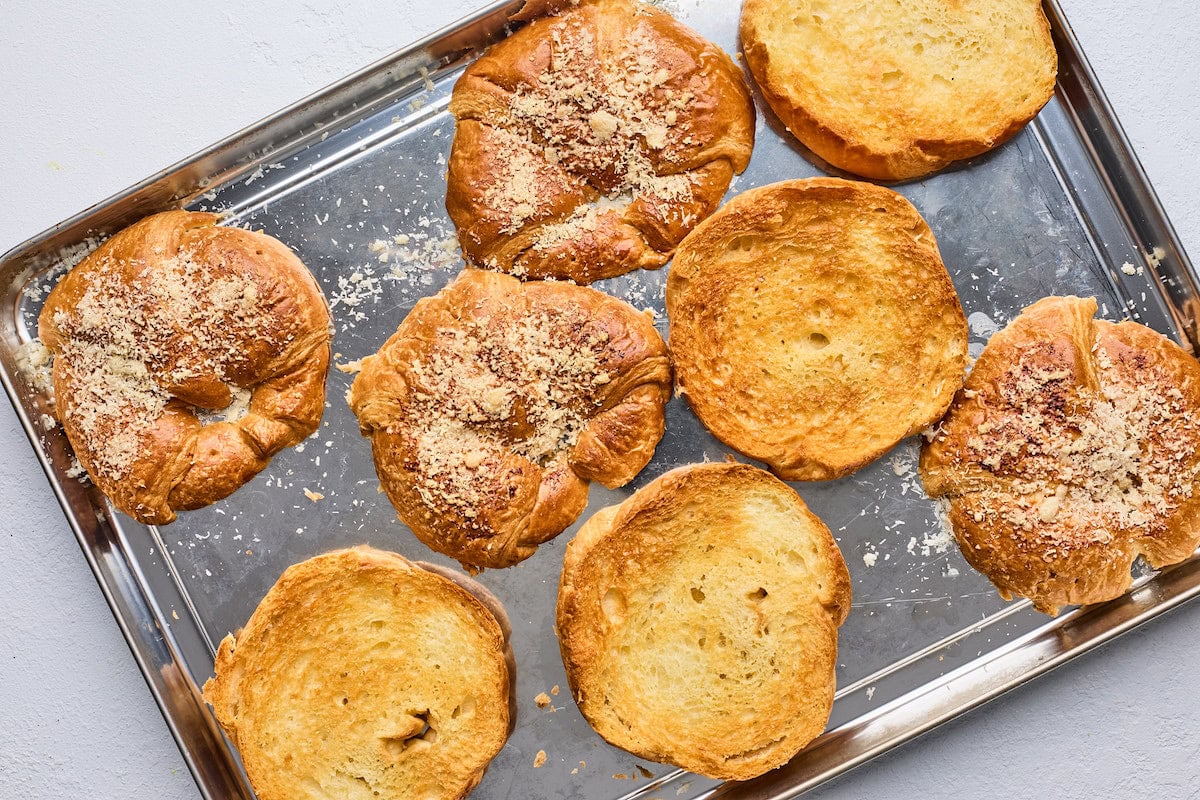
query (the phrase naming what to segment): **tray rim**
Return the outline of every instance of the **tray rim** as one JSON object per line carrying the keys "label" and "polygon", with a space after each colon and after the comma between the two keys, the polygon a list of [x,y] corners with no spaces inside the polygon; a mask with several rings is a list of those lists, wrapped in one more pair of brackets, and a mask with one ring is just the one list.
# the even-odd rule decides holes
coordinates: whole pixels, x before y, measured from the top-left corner
{"label": "tray rim", "polygon": [[[1200,595],[1200,559],[1192,556],[1115,601],[1074,610],[827,733],[806,755],[799,777],[788,766],[739,787],[739,796],[762,800],[789,800],[1021,685]],[[95,231],[105,212],[123,205],[139,216],[186,203],[213,185],[228,182],[277,156],[371,112],[371,107],[345,101],[369,84],[394,85],[391,92],[373,102],[383,105],[409,92],[417,59],[432,68],[452,38],[503,15],[508,22],[537,0],[495,0],[476,11],[368,65],[92,205],[0,254],[0,268],[57,238],[61,247]],[[232,797],[254,800],[242,772],[231,760],[225,740],[184,665],[176,640],[136,560],[128,557],[124,536],[101,513],[90,519],[74,512],[84,490],[60,482],[32,418],[27,414],[9,365],[0,361],[0,381],[117,623],[202,796],[207,800]],[[1153,248],[1164,248],[1174,280],[1200,299],[1200,280],[1057,0],[1043,0],[1061,61],[1058,87],[1067,116],[1089,148],[1087,154],[1118,214],[1148,260]],[[1161,286],[1186,342],[1200,344],[1199,307],[1182,314],[1172,295],[1182,289],[1168,281]],[[696,800],[725,797],[727,784],[699,794]],[[640,797],[664,779],[625,796]],[[1064,82],[1064,63],[1071,69],[1069,85]],[[277,132],[291,135],[281,141],[270,141]]]}

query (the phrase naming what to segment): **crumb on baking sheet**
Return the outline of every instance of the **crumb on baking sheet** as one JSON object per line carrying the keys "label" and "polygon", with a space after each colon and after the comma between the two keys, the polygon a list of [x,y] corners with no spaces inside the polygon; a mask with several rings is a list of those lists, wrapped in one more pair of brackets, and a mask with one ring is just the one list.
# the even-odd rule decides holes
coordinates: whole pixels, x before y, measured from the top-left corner
{"label": "crumb on baking sheet", "polygon": [[551,705],[552,699],[544,692],[537,694],[534,701],[536,706],[543,709]]}
{"label": "crumb on baking sheet", "polygon": [[539,750],[534,758],[533,765],[534,769],[541,768],[546,763],[547,757],[545,750]]}
{"label": "crumb on baking sheet", "polygon": [[51,375],[52,355],[39,338],[35,338],[18,346],[15,355],[16,365],[18,370],[24,377],[26,381],[33,390],[49,397],[53,397],[53,385]]}

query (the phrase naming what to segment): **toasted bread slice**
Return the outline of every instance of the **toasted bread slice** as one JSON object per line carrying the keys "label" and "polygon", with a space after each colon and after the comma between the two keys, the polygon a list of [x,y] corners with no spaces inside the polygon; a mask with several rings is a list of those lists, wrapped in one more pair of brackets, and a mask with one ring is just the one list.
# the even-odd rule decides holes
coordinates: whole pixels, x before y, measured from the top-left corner
{"label": "toasted bread slice", "polygon": [[851,607],[847,567],[830,532],[792,489],[762,470],[739,463],[685,466],[659,477],[621,504],[596,512],[567,547],[558,598],[556,627],[573,695],[591,726],[609,742],[650,760],[669,763],[717,779],[748,779],[784,764],[825,728],[833,701],[838,628]]}
{"label": "toasted bread slice", "polygon": [[1063,605],[1094,603],[1118,597],[1131,587],[1131,563],[1141,554],[1156,568],[1179,562],[1193,553],[1200,541],[1200,363],[1165,337],[1137,323],[1095,320],[1096,302],[1092,298],[1052,297],[1036,302],[990,340],[934,438],[923,447],[919,470],[928,494],[949,499],[951,524],[967,561],[990,578],[1005,599],[1015,594],[1030,598],[1038,609],[1053,614]]}
{"label": "toasted bread slice", "polygon": [[666,302],[678,383],[702,422],[726,444],[769,465],[786,480],[825,480],[840,477],[877,458],[901,440],[939,419],[962,382],[966,363],[968,331],[965,317],[928,225],[903,197],[883,187],[837,179],[814,179],[779,183],[742,193],[700,226],[682,243],[668,278]]}
{"label": "toasted bread slice", "polygon": [[744,0],[740,31],[746,61],[772,109],[803,144],[835,167],[876,180],[902,180],[929,174],[952,162],[983,153],[1006,141],[1034,117],[1054,92],[1058,60],[1040,0],[914,0],[871,3],[825,0],[797,4],[778,0]]}
{"label": "toasted bread slice", "polygon": [[510,730],[511,660],[502,608],[492,598],[487,602],[462,585],[468,578],[448,579],[392,553],[362,547],[328,553],[290,567],[265,597],[243,630],[222,640],[215,663],[215,676],[204,685],[204,696],[237,749],[259,800],[315,800],[333,797],[350,800],[462,798],[478,784],[490,760],[500,751]]}

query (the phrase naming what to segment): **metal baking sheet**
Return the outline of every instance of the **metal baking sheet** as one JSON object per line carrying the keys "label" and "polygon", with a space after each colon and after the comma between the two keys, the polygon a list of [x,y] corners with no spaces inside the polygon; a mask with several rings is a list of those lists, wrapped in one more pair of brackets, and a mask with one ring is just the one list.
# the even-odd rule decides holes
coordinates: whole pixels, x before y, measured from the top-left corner
{"label": "metal baking sheet", "polygon": [[[328,549],[366,542],[416,558],[450,563],[416,541],[378,490],[369,451],[342,396],[353,376],[333,369],[324,421],[312,439],[277,456],[265,472],[230,498],[161,528],[142,526],[112,510],[94,488],[75,478],[62,429],[43,425],[44,401],[17,366],[19,347],[36,333],[36,315],[67,254],[149,213],[173,207],[224,211],[227,223],[263,229],[291,246],[316,274],[330,300],[336,324],[335,362],[345,364],[376,351],[419,297],[436,292],[462,268],[443,206],[446,163],[454,128],[445,107],[457,75],[485,46],[509,33],[522,1],[501,2],[346,79],[30,240],[0,259],[0,286],[8,311],[0,317],[0,376],[183,754],[206,798],[252,797],[236,758],[199,697],[198,687],[211,673],[214,644],[245,621],[284,567]],[[553,629],[555,595],[563,551],[578,523],[521,565],[480,576],[508,607],[518,661],[517,728],[472,797],[491,799],[573,797],[790,798],[1200,593],[1200,558],[1140,579],[1134,592],[1119,600],[1050,619],[1021,602],[1007,604],[962,559],[915,476],[916,442],[910,439],[872,465],[840,481],[795,486],[835,533],[853,576],[854,604],[840,635],[839,689],[828,731],[789,765],[751,782],[723,785],[641,760],[608,745],[591,731],[570,699]],[[1191,269],[1056,3],[1047,3],[1061,61],[1056,95],[1027,130],[997,151],[923,181],[898,186],[932,226],[969,318],[972,355],[1024,306],[1047,294],[1095,295],[1107,318],[1133,317],[1192,348],[1197,344],[1197,284]],[[623,490],[593,486],[587,516],[677,465],[728,456],[678,398],[668,406],[666,435],[648,468]],[[732,194],[779,179],[820,174],[758,98],[758,139],[750,167],[731,187]],[[676,12],[688,24],[732,53],[736,51],[737,6],[720,0],[695,0]],[[666,269],[605,280],[596,286],[640,306],[662,311]],[[558,686],[551,708],[537,708],[533,698]],[[532,767],[539,750],[548,756],[543,768]]]}

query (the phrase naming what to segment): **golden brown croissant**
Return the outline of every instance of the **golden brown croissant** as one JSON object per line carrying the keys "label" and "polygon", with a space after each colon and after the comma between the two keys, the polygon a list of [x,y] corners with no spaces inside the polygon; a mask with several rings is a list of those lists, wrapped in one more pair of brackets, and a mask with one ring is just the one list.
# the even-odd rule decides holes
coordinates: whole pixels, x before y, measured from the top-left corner
{"label": "golden brown croissant", "polygon": [[1096,301],[1074,297],[1050,297],[1035,303],[990,340],[934,438],[922,451],[919,470],[928,494],[949,499],[951,522],[965,558],[995,584],[1002,596],[1024,595],[1040,610],[1054,614],[1061,605],[1101,602],[1122,595],[1131,585],[1130,563],[1141,554],[1155,567],[1176,563],[1192,554],[1200,538],[1200,363],[1167,338],[1137,323],[1095,320]]}
{"label": "golden brown croissant", "polygon": [[569,278],[581,283],[665,264],[682,236],[715,210],[734,175],[746,169],[753,145],[754,113],[748,90],[739,70],[725,53],[657,9],[629,0],[595,0],[555,17],[540,19],[494,47],[467,69],[455,87],[449,108],[457,121],[448,174],[447,209],[457,227],[465,256],[473,264],[528,277]]}
{"label": "golden brown croissant", "polygon": [[[78,458],[95,484],[124,512],[147,524],[170,523],[178,510],[199,508],[229,495],[265,467],[275,452],[297,443],[315,430],[322,415],[331,331],[327,305],[312,275],[286,246],[265,234],[219,225],[214,214],[170,210],[146,218],[116,234],[65,276],[51,293],[39,319],[39,335],[54,356],[52,372],[58,415]],[[223,421],[203,412],[226,410]]]}
{"label": "golden brown croissant", "polygon": [[671,372],[667,349],[648,316],[598,291],[563,283],[523,283],[508,275],[468,269],[437,295],[421,300],[377,354],[366,359],[348,397],[364,435],[371,437],[377,473],[400,517],[424,543],[470,567],[505,567],[530,556],[538,546],[568,527],[586,507],[589,481],[596,480],[611,488],[627,484],[649,461],[664,430],[663,407],[670,396]]}

